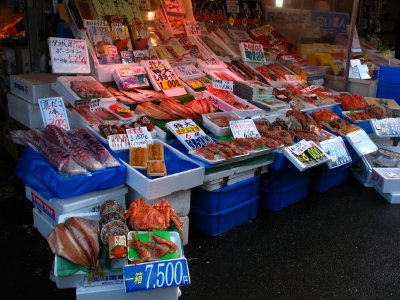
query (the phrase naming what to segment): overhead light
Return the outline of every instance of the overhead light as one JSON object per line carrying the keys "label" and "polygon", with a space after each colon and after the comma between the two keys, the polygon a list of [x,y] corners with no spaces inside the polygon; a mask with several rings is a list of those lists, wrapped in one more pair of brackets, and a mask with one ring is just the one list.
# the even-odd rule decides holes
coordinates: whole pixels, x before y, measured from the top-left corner
{"label": "overhead light", "polygon": [[283,0],[275,0],[275,6],[278,7],[282,8],[283,6]]}
{"label": "overhead light", "polygon": [[148,12],[147,13],[147,19],[150,21],[154,20],[155,16],[155,11],[150,11]]}

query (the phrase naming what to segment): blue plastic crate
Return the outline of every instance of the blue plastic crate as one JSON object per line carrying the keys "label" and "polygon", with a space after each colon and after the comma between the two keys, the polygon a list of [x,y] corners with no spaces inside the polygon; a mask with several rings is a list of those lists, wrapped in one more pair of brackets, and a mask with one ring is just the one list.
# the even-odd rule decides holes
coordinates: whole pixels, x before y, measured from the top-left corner
{"label": "blue plastic crate", "polygon": [[347,181],[348,173],[350,164],[346,164],[346,165],[338,167],[333,169],[329,169],[327,165],[323,165],[312,170],[311,175],[311,180],[310,187],[313,191],[318,192],[323,192],[343,183]]}
{"label": "blue plastic crate", "polygon": [[291,186],[282,189],[261,187],[260,190],[260,205],[268,210],[277,211],[281,209],[297,202],[307,197],[308,189],[309,185],[310,177],[306,177],[295,184]]}
{"label": "blue plastic crate", "polygon": [[263,176],[260,184],[266,189],[284,189],[290,187],[294,185],[300,181],[305,179],[310,176],[310,170],[305,170],[301,172],[296,168],[293,170],[289,170],[275,171],[273,170],[264,175]]}
{"label": "blue plastic crate", "polygon": [[282,153],[276,152],[275,153],[275,159],[273,163],[269,165],[269,169],[273,171],[293,170],[298,170]]}
{"label": "blue plastic crate", "polygon": [[255,176],[257,177],[250,178],[220,189],[212,191],[207,191],[201,188],[196,188],[192,190],[191,201],[191,206],[210,212],[216,212],[230,208],[258,195],[260,176]]}
{"label": "blue plastic crate", "polygon": [[256,217],[257,213],[259,196],[255,197],[228,209],[217,212],[211,213],[195,207],[191,206],[190,219],[190,225],[210,236],[215,236],[227,231]]}

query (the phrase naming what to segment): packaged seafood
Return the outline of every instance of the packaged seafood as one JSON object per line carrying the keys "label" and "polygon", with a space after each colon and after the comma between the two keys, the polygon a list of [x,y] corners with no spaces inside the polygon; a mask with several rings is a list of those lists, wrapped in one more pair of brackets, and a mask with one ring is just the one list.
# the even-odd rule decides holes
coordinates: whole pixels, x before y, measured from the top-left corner
{"label": "packaged seafood", "polygon": [[103,109],[103,110],[92,112],[96,117],[103,121],[117,121],[120,119],[117,116],[110,111]]}
{"label": "packaged seafood", "polygon": [[165,176],[167,175],[166,166],[164,161],[148,161],[147,168],[147,175],[150,176]]}
{"label": "packaged seafood", "polygon": [[156,143],[154,144],[148,144],[147,147],[148,156],[147,157],[148,161],[164,161],[164,148],[162,144]]}
{"label": "packaged seafood", "polygon": [[139,88],[148,87],[149,83],[146,76],[146,72],[143,67],[140,66],[136,67],[128,67],[118,68],[114,69],[113,73],[113,77],[115,82],[120,90],[130,90],[135,88]]}
{"label": "packaged seafood", "polygon": [[230,125],[229,121],[234,121],[244,119],[232,112],[215,112],[217,113],[206,114],[202,115],[202,118],[204,127],[217,136],[223,136],[231,134]]}
{"label": "packaged seafood", "polygon": [[142,169],[147,169],[147,163],[148,159],[147,155],[148,151],[147,148],[141,147],[131,147],[129,150],[129,165],[135,168]]}
{"label": "packaged seafood", "polygon": [[128,120],[136,118],[136,114],[130,110],[130,109],[119,103],[111,105],[105,108],[110,111],[114,114],[118,116],[120,119],[124,120]]}

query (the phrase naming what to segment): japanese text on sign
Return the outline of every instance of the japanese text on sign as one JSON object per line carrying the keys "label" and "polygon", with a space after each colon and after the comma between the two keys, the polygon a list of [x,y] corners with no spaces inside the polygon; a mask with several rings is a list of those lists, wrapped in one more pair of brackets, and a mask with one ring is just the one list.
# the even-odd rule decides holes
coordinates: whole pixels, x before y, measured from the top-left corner
{"label": "japanese text on sign", "polygon": [[382,120],[374,119],[370,120],[371,123],[376,134],[376,135],[381,136],[385,136],[389,137],[389,136],[393,137],[400,136],[400,118],[387,118],[385,119],[380,119]]}
{"label": "japanese text on sign", "polygon": [[240,47],[243,60],[250,62],[265,62],[265,59],[263,47],[261,44],[244,43],[240,43]]}
{"label": "japanese text on sign", "polygon": [[103,109],[102,101],[101,98],[98,98],[94,99],[90,99],[90,106],[89,108],[90,112],[95,112],[102,111]]}
{"label": "japanese text on sign", "polygon": [[330,169],[338,167],[346,164],[351,162],[352,160],[343,141],[340,137],[334,137],[336,138],[328,139],[326,140],[321,142],[320,145],[323,151],[328,154],[331,160],[328,162],[328,166]]}
{"label": "japanese text on sign", "polygon": [[70,129],[68,120],[63,100],[61,97],[56,97],[52,98],[46,98],[38,99],[40,109],[44,125],[55,125],[63,128],[67,130]]}
{"label": "japanese text on sign", "polygon": [[135,265],[128,265],[124,267],[125,289],[126,292],[132,292],[166,287],[187,285],[190,284],[190,278],[186,259],[182,258],[182,259],[167,260]]}
{"label": "japanese text on sign", "polygon": [[167,124],[168,129],[174,133],[178,138],[185,146],[186,148],[190,149],[194,149],[199,147],[203,147],[207,146],[209,142],[213,142],[212,138],[211,138],[195,123],[192,120],[188,119],[186,120],[174,121]]}
{"label": "japanese text on sign", "polygon": [[90,66],[88,56],[88,52],[87,45],[85,40],[74,39],[58,38],[50,37],[48,40],[52,67],[54,73],[90,73]]}
{"label": "japanese text on sign", "polygon": [[188,36],[204,35],[208,35],[208,32],[204,24],[198,22],[185,20],[185,28]]}
{"label": "japanese text on sign", "polygon": [[246,138],[251,137],[253,138],[260,137],[260,135],[257,129],[253,120],[249,119],[244,120],[230,121],[230,126],[232,133],[232,135],[236,138]]}
{"label": "japanese text on sign", "polygon": [[152,138],[150,133],[148,132],[147,127],[140,127],[136,128],[132,128],[126,129],[130,146],[131,147],[147,147],[147,144],[152,143]]}
{"label": "japanese text on sign", "polygon": [[226,90],[228,91],[233,92],[233,81],[222,80],[218,79],[213,79],[212,82],[213,88],[222,90]]}
{"label": "japanese text on sign", "polygon": [[193,64],[189,64],[187,65],[183,65],[177,66],[175,67],[178,73],[180,73],[182,77],[197,76],[203,75],[202,74]]}
{"label": "japanese text on sign", "polygon": [[182,87],[182,86],[178,78],[171,68],[168,67],[160,61],[152,60],[151,60],[147,62],[151,71],[151,73],[152,77],[156,80],[158,85],[159,85],[160,89],[166,90],[167,89],[178,88]]}

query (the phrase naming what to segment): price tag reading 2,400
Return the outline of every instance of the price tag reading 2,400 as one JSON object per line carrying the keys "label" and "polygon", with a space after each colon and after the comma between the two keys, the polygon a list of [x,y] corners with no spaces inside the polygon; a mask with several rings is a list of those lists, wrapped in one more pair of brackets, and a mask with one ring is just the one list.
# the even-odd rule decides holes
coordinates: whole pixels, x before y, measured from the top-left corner
{"label": "price tag reading 2,400", "polygon": [[186,258],[179,259],[167,260],[133,265],[126,265],[123,270],[124,274],[125,292],[133,292],[167,287],[189,285],[190,283],[190,277]]}
{"label": "price tag reading 2,400", "polygon": [[191,149],[195,149],[201,147],[206,147],[209,142],[214,142],[212,138],[211,138],[194,122],[190,119],[185,119],[187,120],[182,120],[170,122],[167,125],[168,129],[172,131],[177,138],[183,143],[186,148]]}

